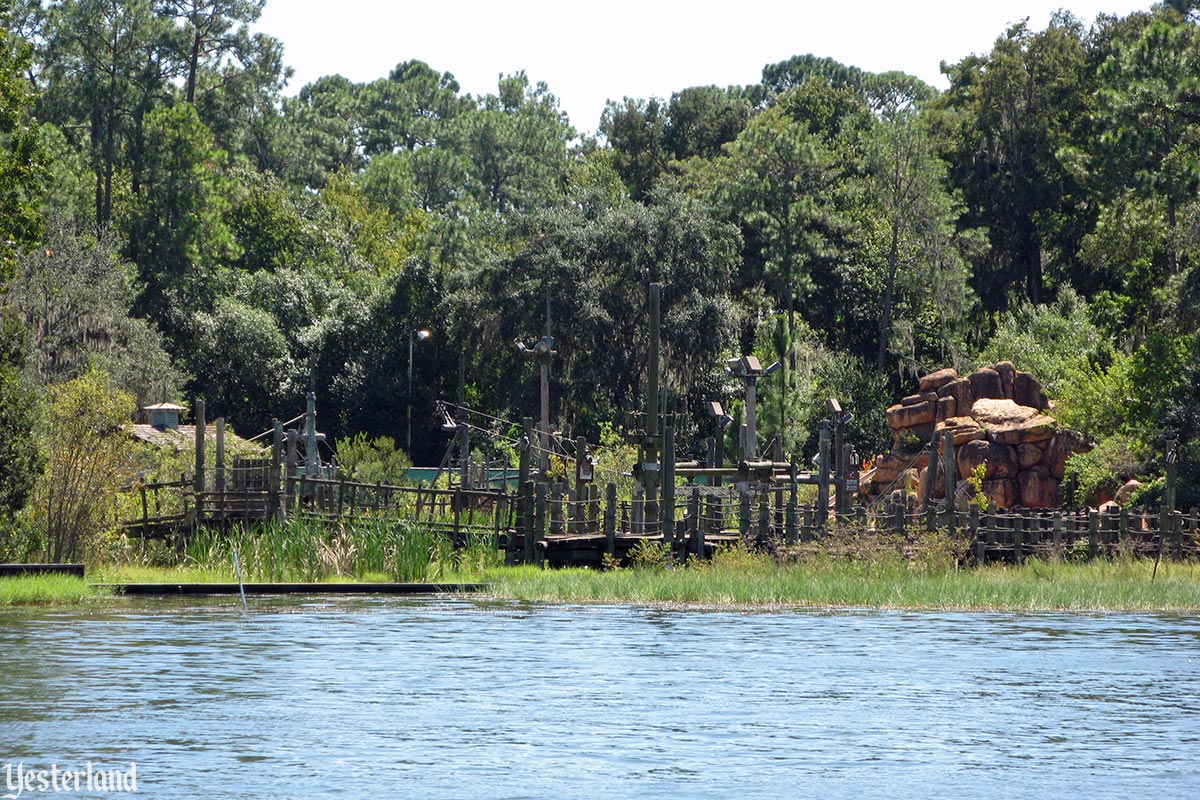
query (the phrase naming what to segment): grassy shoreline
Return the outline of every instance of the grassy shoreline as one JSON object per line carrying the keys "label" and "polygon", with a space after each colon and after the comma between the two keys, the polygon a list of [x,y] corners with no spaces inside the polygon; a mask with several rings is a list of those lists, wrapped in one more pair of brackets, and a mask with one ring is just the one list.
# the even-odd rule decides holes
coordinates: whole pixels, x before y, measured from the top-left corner
{"label": "grassy shoreline", "polygon": [[[750,555],[672,569],[660,567],[598,571],[582,569],[544,570],[533,567],[494,567],[478,571],[438,575],[437,582],[485,582],[490,586],[483,596],[493,599],[558,603],[664,605],[701,608],[859,608],[972,611],[1055,612],[1200,612],[1200,564],[1164,563],[1155,576],[1153,562],[1144,560],[1102,561],[1080,564],[1032,560],[1022,565],[964,569],[908,563],[894,558],[868,563],[835,560],[785,564]],[[0,579],[0,608],[19,606],[101,606],[124,602],[95,583],[185,583],[234,582],[232,571],[133,567],[97,567],[84,579],[62,576],[34,576]],[[387,582],[383,574],[369,574],[354,580]]]}
{"label": "grassy shoreline", "polygon": [[1079,565],[1041,562],[963,570],[948,568],[913,568],[901,563],[864,565],[837,562],[828,564],[760,565],[742,570],[727,568],[664,570],[625,570],[609,573],[580,570],[545,571],[532,568],[513,568],[486,575],[490,596],[505,599],[553,602],[662,604],[671,606],[790,608],[860,608],[969,611],[1159,612],[1200,612],[1200,569],[1186,563],[1161,566],[1153,579],[1153,562],[1097,562]]}

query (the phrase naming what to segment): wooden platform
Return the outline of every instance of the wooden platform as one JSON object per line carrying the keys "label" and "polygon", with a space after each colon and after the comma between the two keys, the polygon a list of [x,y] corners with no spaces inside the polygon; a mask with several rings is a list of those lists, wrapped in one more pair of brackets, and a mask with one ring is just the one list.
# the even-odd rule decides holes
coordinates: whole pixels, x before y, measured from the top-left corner
{"label": "wooden platform", "polygon": [[[479,592],[486,588],[486,584],[470,583],[248,583],[244,585],[245,595],[373,595],[377,594],[398,595],[451,594]],[[241,590],[237,583],[187,583],[183,584],[93,584],[97,588],[105,588],[126,596],[185,596],[238,595]]]}
{"label": "wooden platform", "polygon": [[[604,534],[567,534],[549,536],[538,541],[546,563],[553,568],[570,567],[583,567],[598,568],[603,566],[605,556],[608,551],[607,540]],[[664,538],[659,534],[617,534],[614,538],[613,557],[623,564],[629,563],[631,552],[641,542],[660,543]],[[711,557],[718,547],[732,544],[740,538],[736,533],[706,534],[704,542],[705,557]],[[694,550],[691,540],[675,541],[674,549],[677,557],[681,558]],[[523,544],[518,534],[517,541],[518,552],[523,552]]]}

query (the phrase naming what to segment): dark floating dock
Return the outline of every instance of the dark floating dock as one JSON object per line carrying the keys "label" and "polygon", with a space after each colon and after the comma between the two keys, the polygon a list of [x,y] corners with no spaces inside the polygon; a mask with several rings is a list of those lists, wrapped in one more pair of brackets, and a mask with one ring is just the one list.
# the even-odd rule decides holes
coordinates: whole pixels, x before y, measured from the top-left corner
{"label": "dark floating dock", "polygon": [[[484,590],[487,584],[479,583],[245,583],[244,590],[246,595],[411,595],[472,593]],[[109,588],[119,595],[132,596],[183,596],[238,595],[241,589],[237,583],[184,583],[180,584],[95,584],[95,588]]]}
{"label": "dark floating dock", "polygon": [[30,575],[63,575],[84,578],[85,566],[81,564],[0,564],[0,577],[16,577]]}

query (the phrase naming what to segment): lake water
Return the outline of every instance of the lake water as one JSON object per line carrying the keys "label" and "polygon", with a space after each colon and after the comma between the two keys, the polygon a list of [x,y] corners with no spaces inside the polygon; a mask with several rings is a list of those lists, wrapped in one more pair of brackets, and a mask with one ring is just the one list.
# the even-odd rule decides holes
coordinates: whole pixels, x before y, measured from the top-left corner
{"label": "lake water", "polygon": [[143,601],[109,612],[0,611],[0,796],[22,770],[127,770],[136,763],[137,795],[79,791],[69,796],[183,798],[833,798],[1200,797],[1200,620],[1181,616],[972,614],[856,611],[745,613],[645,608],[391,599],[256,600],[246,615],[235,602]]}

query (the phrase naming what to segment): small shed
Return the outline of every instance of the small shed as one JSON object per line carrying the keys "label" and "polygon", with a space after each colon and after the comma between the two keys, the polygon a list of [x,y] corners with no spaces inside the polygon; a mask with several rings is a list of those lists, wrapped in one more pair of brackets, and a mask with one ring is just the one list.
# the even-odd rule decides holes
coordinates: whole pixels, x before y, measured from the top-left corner
{"label": "small shed", "polygon": [[[181,425],[181,416],[187,409],[182,405],[164,402],[143,407],[138,413],[137,420],[130,428],[130,433],[135,439],[159,448],[172,449],[181,452],[196,447],[196,425]],[[258,452],[262,449],[232,433],[226,432],[226,441],[231,450]],[[215,442],[217,429],[211,424],[206,426],[205,437],[206,441]]]}

